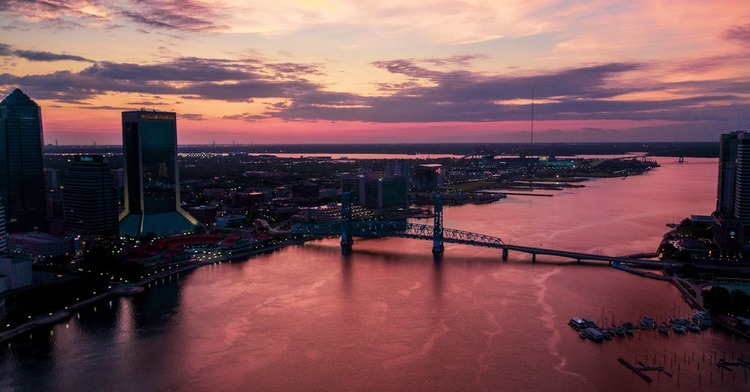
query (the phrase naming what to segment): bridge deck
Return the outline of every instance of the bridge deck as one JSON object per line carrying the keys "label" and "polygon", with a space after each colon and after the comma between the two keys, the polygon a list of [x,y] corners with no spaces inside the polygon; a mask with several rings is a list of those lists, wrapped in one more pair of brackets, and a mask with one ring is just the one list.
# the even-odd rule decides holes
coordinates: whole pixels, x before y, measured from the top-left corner
{"label": "bridge deck", "polygon": [[[500,249],[506,251],[512,251],[536,255],[545,255],[573,259],[579,261],[587,260],[596,261],[615,262],[629,265],[649,267],[661,267],[666,266],[664,262],[623,257],[617,257],[586,253],[526,246],[516,245],[504,243],[501,238],[460,230],[443,228],[443,241],[447,243],[454,243],[466,245]],[[379,221],[358,221],[356,222],[348,222],[350,235],[361,237],[397,237],[431,241],[434,240],[434,226],[401,222]],[[305,225],[297,226],[293,231],[299,234],[327,237],[340,235],[342,228],[342,222]]]}

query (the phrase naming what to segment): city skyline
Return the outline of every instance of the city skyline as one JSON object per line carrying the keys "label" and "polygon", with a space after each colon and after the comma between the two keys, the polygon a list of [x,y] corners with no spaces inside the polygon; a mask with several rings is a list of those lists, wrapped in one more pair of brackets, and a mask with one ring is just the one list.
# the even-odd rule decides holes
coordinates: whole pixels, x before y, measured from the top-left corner
{"label": "city skyline", "polygon": [[534,100],[534,142],[593,141],[716,141],[720,134],[748,127],[750,108],[746,67],[750,54],[750,5],[736,0],[712,5],[679,2],[639,3],[590,2],[583,4],[562,1],[441,3],[432,1],[406,5],[329,1],[285,1],[271,5],[250,5],[237,1],[12,1],[0,4],[0,25],[6,32],[0,43],[0,87],[9,91],[18,86],[45,108],[45,142],[71,144],[120,144],[120,112],[144,108],[178,112],[182,143],[378,143],[443,142],[524,142],[530,139],[532,89]]}

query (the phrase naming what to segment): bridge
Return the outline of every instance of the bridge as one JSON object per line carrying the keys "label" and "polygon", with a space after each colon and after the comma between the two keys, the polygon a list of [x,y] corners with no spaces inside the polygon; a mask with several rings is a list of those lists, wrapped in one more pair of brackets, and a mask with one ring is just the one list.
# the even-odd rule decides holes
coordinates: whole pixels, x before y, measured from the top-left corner
{"label": "bridge", "polygon": [[351,252],[354,242],[354,237],[371,238],[388,237],[396,237],[432,241],[432,253],[441,255],[444,251],[444,243],[451,243],[499,249],[502,251],[502,260],[507,261],[509,251],[532,254],[532,262],[536,262],[537,255],[545,255],[571,259],[577,262],[586,261],[600,261],[635,266],[661,268],[668,264],[662,262],[625,257],[616,257],[586,253],[516,245],[506,243],[499,237],[448,228],[443,227],[443,219],[442,196],[436,194],[434,208],[434,225],[417,224],[395,221],[351,221],[351,194],[345,191],[342,195],[342,217],[340,222],[332,222],[317,224],[307,224],[299,225],[292,229],[292,233],[314,237],[333,237],[340,236],[342,253],[347,254]]}

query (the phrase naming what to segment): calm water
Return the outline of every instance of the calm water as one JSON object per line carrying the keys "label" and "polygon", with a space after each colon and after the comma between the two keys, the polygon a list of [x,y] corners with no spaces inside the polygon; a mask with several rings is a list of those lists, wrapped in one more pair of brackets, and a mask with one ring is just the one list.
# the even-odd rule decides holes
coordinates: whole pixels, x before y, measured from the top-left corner
{"label": "calm water", "polygon": [[[399,239],[355,241],[353,255],[343,259],[335,239],[285,249],[244,262],[209,266],[161,282],[137,297],[117,299],[87,309],[66,323],[19,338],[0,350],[0,390],[492,390],[608,391],[613,390],[749,390],[745,371],[721,372],[713,357],[750,355],[750,344],[715,331],[666,338],[649,331],[599,344],[581,340],[566,322],[574,316],[636,321],[642,314],[661,319],[690,312],[672,285],[623,273],[605,266],[544,262],[530,264],[526,256],[512,253],[510,262],[500,263],[498,250],[448,245],[442,263],[433,263],[429,242]],[[507,242],[617,255],[654,250],[668,223],[694,213],[711,213],[715,198],[716,160],[693,159],[681,165],[665,157],[660,168],[644,176],[590,181],[585,188],[557,192],[554,197],[510,197],[495,204],[446,208],[445,226],[502,236]],[[616,362],[618,357],[665,365],[675,377],[652,374],[655,382],[649,385]]]}

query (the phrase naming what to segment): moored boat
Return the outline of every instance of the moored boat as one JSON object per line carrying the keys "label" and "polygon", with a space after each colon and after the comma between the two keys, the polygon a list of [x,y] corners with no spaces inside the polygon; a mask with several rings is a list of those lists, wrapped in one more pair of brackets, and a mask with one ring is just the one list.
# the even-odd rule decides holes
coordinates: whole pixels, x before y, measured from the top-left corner
{"label": "moored boat", "polygon": [[600,331],[595,328],[590,327],[585,330],[587,338],[595,342],[601,342],[604,340],[604,336]]}
{"label": "moored boat", "polygon": [[640,326],[643,328],[649,329],[653,329],[657,327],[657,323],[652,319],[654,318],[643,316],[640,320]]}
{"label": "moored boat", "polygon": [[574,317],[569,320],[568,324],[573,328],[579,331],[583,330],[588,327],[586,322],[582,319],[577,317]]}

